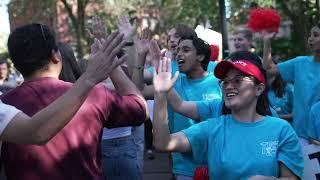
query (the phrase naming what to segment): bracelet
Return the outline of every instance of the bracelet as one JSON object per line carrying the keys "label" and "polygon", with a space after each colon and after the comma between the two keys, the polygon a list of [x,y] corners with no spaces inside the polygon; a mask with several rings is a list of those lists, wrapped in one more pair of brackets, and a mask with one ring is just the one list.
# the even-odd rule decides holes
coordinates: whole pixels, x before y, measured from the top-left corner
{"label": "bracelet", "polygon": [[133,41],[129,41],[125,42],[125,45],[123,46],[133,46],[134,45],[134,41],[132,40]]}

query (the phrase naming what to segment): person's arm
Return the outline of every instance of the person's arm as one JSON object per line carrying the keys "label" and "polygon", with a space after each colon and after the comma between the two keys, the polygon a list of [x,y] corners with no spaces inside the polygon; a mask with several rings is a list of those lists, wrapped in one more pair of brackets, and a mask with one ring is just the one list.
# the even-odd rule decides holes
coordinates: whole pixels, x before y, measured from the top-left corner
{"label": "person's arm", "polygon": [[272,61],[271,43],[271,39],[275,36],[275,33],[262,32],[264,33],[262,33],[264,45],[263,56],[263,66],[264,68],[267,72],[268,77],[270,77],[270,78],[279,74],[276,64]]}
{"label": "person's arm", "polygon": [[153,143],[156,149],[161,151],[178,152],[187,152],[191,151],[191,147],[189,142],[187,138],[183,132],[179,132],[172,134],[171,135],[169,130],[168,123],[168,118],[167,105],[166,94],[156,92],[155,95],[154,111],[153,130],[153,134],[154,138]]}
{"label": "person's arm", "polygon": [[156,42],[155,41],[151,41],[146,37],[142,36],[142,39],[141,39],[136,42],[137,48],[137,57],[135,62],[133,62],[133,69],[132,80],[137,86],[141,91],[144,96],[148,99],[153,99],[154,91],[154,89],[152,85],[147,85],[146,82],[145,76],[146,72],[151,73],[146,69],[144,68],[145,66],[146,59],[152,61],[153,67],[157,67],[155,62],[159,61],[161,56],[160,55],[160,50]]}
{"label": "person's arm", "polygon": [[117,53],[123,45],[122,36],[118,33],[112,33],[102,45],[97,39],[92,47],[92,53],[89,58],[87,70],[84,73],[76,82],[71,89],[48,106],[30,118],[30,117],[23,113],[17,114],[11,121],[4,130],[1,136],[1,140],[16,143],[44,144],[47,142],[69,122],[81,106],[92,88],[98,83],[107,78],[111,71],[122,63],[124,59],[116,61],[113,60]]}
{"label": "person's arm", "polygon": [[170,151],[187,152],[191,151],[191,147],[189,142],[187,138],[183,132],[173,133],[175,134],[170,134],[168,124],[167,100],[167,93],[173,86],[178,77],[178,72],[171,80],[171,63],[169,59],[165,58],[159,62],[158,74],[155,70],[154,77],[153,81],[155,90],[154,115],[153,125],[154,145],[156,149],[163,151]]}
{"label": "person's arm", "polygon": [[168,94],[168,101],[169,103],[172,107],[175,112],[182,114],[182,115],[195,120],[200,120],[200,116],[197,109],[197,104],[193,101],[184,101],[179,95],[176,91],[175,89],[171,89]]}
{"label": "person's arm", "polygon": [[[117,25],[119,32],[124,34],[124,38],[127,44],[125,49],[126,53],[128,56],[127,60],[128,70],[128,74],[130,78],[132,75],[133,65],[132,61],[133,63],[137,57],[136,58],[137,54],[136,46],[134,42],[136,38],[136,28],[135,24],[131,24],[127,16],[120,16],[118,19]],[[101,24],[103,24],[102,22]]]}

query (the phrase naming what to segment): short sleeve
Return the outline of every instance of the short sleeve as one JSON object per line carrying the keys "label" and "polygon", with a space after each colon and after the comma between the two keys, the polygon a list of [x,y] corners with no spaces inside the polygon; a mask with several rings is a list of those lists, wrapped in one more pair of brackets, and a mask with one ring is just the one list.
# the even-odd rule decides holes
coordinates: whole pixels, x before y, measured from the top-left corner
{"label": "short sleeve", "polygon": [[204,121],[204,122],[199,123],[192,126],[182,131],[186,136],[190,144],[193,156],[193,160],[198,163],[201,164],[206,164],[207,162],[208,139],[207,128],[208,130],[208,121]]}
{"label": "short sleeve", "polygon": [[1,135],[2,134],[4,130],[12,119],[13,119],[14,116],[20,112],[21,112],[21,111],[12,106],[4,104],[0,101],[0,137]]}
{"label": "short sleeve", "polygon": [[278,66],[277,64],[278,70],[283,80],[287,82],[294,82],[295,76],[295,66],[298,61],[298,58],[294,58],[278,64]]}
{"label": "short sleeve", "polygon": [[200,117],[201,122],[202,121],[205,120],[209,118],[215,118],[221,115],[222,105],[222,100],[218,99],[214,99],[216,100],[204,101],[196,101],[197,111]]}
{"label": "short sleeve", "polygon": [[297,176],[301,178],[303,177],[304,162],[303,161],[303,155],[300,144],[298,138],[296,134],[292,128],[287,122],[281,133],[277,157],[278,161],[281,162]]}
{"label": "short sleeve", "polygon": [[110,90],[104,87],[104,91],[106,92],[106,95],[100,97],[106,97],[105,102],[106,100],[106,106],[104,110],[105,112],[106,117],[103,119],[103,123],[105,127],[109,128],[129,126],[137,126],[143,123],[146,119],[146,108],[147,104],[139,97],[135,95],[129,95],[123,96],[117,93],[116,91]]}

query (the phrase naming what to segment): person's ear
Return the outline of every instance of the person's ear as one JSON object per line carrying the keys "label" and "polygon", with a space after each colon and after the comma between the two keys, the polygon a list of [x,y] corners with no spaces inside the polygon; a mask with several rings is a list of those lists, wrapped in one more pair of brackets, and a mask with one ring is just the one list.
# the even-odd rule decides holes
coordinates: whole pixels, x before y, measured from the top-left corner
{"label": "person's ear", "polygon": [[62,59],[59,51],[56,51],[52,50],[52,52],[51,61],[55,64],[59,64],[57,63],[62,62]]}
{"label": "person's ear", "polygon": [[197,61],[200,62],[204,61],[205,57],[206,56],[199,54],[201,55],[197,55]]}
{"label": "person's ear", "polygon": [[261,83],[257,85],[256,88],[256,92],[255,92],[257,97],[261,95],[263,95],[261,94],[265,91],[266,87],[265,84]]}

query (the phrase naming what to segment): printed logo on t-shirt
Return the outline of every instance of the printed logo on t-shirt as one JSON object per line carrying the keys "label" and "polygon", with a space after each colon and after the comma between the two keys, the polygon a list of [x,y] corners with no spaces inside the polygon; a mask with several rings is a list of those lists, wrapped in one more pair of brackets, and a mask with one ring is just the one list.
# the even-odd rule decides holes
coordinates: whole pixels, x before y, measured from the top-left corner
{"label": "printed logo on t-shirt", "polygon": [[206,101],[210,100],[221,99],[221,96],[214,94],[203,94],[202,97],[203,100],[208,100]]}
{"label": "printed logo on t-shirt", "polygon": [[270,157],[274,157],[276,154],[278,146],[278,141],[267,141],[269,142],[264,142],[260,143],[260,144],[262,148],[262,152],[261,150],[262,155]]}

